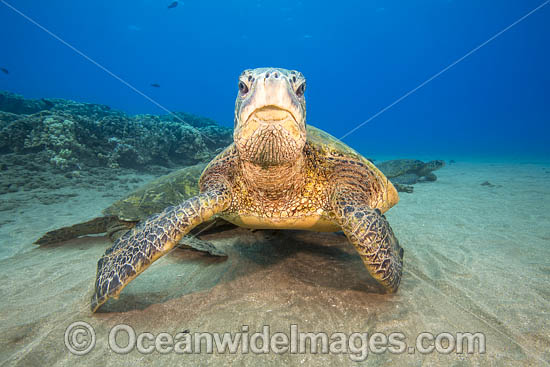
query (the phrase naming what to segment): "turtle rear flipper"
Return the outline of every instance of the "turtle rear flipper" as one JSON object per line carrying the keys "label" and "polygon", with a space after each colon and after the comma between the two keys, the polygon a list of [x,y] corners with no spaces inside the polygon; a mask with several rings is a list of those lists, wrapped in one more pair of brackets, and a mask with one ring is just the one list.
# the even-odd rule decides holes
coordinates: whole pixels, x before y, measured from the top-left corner
{"label": "turtle rear flipper", "polygon": [[213,256],[227,257],[227,254],[222,250],[216,247],[215,245],[208,241],[198,238],[198,235],[204,232],[215,228],[224,226],[229,223],[219,218],[215,218],[217,219],[207,221],[200,224],[196,227],[188,234],[182,237],[178,244],[178,248],[191,249],[202,252],[206,252]]}
{"label": "turtle rear flipper", "polygon": [[34,244],[41,245],[45,245],[57,243],[80,237],[81,236],[92,234],[100,234],[106,232],[112,217],[100,217],[81,223],[61,228],[48,232],[34,242]]}
{"label": "turtle rear flipper", "polygon": [[178,242],[178,247],[183,248],[189,248],[198,251],[202,252],[206,252],[213,256],[227,257],[227,255],[225,252],[218,248],[210,242],[198,238],[192,235],[186,235]]}

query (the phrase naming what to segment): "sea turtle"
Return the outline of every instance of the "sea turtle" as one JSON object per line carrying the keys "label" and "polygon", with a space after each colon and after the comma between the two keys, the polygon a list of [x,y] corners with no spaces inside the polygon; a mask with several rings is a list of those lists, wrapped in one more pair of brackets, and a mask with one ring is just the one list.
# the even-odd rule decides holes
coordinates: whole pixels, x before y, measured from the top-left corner
{"label": "sea turtle", "polygon": [[[206,166],[206,162],[186,167],[152,181],[103,210],[103,216],[92,219],[88,221],[50,231],[34,242],[39,245],[46,245],[60,242],[86,235],[93,234],[107,233],[110,239],[114,241],[134,226],[141,220],[161,211],[168,206],[177,204],[199,194],[198,181],[202,172]],[[226,256],[223,252],[206,241],[202,241],[191,235],[186,235],[180,241],[181,245],[208,252],[213,255]],[[206,222],[193,232],[199,232],[204,229],[223,224],[219,219],[216,224]]]}
{"label": "sea turtle", "polygon": [[426,163],[422,161],[413,159],[397,159],[379,163],[377,166],[391,181],[398,190],[399,191],[412,192],[413,190],[412,185],[418,182],[426,182],[437,181],[437,176],[432,172],[445,166],[445,162],[441,160],[433,160]]}
{"label": "sea turtle", "polygon": [[221,218],[240,227],[263,229],[298,229],[318,231],[342,231],[357,250],[370,274],[390,293],[398,289],[402,272],[403,250],[383,214],[399,201],[398,193],[392,184],[372,163],[344,144],[328,134],[312,127],[306,129],[305,78],[300,72],[277,68],[246,69],[239,77],[235,111],[234,142],[210,162],[200,177],[199,194],[142,221],[117,240],[98,261],[94,293],[91,302],[91,308],[94,312],[111,297],[117,297],[124,287],[159,258],[169,252],[181,238],[198,225],[212,218]]}

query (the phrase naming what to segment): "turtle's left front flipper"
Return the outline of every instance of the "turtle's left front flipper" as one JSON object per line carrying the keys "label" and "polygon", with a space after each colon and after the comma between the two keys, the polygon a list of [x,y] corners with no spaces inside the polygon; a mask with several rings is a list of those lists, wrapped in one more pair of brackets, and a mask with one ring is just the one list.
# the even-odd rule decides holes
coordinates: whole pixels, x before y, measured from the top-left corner
{"label": "turtle's left front flipper", "polygon": [[190,231],[196,226],[209,219],[214,215],[224,210],[229,206],[231,201],[229,192],[225,185],[218,186],[187,200],[181,204],[166,209],[162,212],[146,219],[117,240],[111,248],[107,250],[98,262],[95,289],[91,302],[91,308],[94,313],[109,297],[117,297],[125,286],[147,268],[156,260],[167,253]]}
{"label": "turtle's left front flipper", "polygon": [[376,280],[390,293],[397,291],[402,274],[403,251],[388,222],[378,209],[372,209],[365,203],[369,202],[360,191],[341,186],[336,191],[332,201],[333,208],[337,221],[347,237],[357,250],[371,276]]}

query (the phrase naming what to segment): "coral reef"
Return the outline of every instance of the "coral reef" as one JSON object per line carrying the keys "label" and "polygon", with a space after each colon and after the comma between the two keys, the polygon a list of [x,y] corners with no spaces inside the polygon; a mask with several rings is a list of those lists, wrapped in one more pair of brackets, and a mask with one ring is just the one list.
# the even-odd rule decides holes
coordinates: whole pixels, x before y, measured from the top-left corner
{"label": "coral reef", "polygon": [[38,100],[26,99],[19,95],[13,93],[7,92],[0,92],[0,111],[8,112],[16,114],[30,114],[34,113],[51,108],[54,105],[50,101],[43,99]]}
{"label": "coral reef", "polygon": [[185,166],[207,161],[224,148],[231,143],[231,129],[220,126],[213,120],[185,113],[177,113],[170,115],[143,115],[129,116],[121,112],[113,110],[107,106],[56,99],[28,100],[8,92],[0,92],[0,154],[31,155],[36,163],[49,166],[61,171],[79,170],[85,167],[98,167],[146,169],[152,165],[171,167]]}

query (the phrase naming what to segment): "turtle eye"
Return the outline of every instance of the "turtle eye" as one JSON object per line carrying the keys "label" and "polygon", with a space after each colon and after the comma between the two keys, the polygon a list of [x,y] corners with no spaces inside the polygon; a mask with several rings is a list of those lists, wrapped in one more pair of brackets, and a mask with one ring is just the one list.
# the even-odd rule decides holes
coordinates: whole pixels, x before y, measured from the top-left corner
{"label": "turtle eye", "polygon": [[242,81],[240,81],[238,85],[240,93],[244,95],[245,94],[249,91],[249,89],[247,85]]}
{"label": "turtle eye", "polygon": [[303,96],[305,92],[306,84],[304,81],[303,83],[299,85],[295,92],[298,97],[302,97]]}

